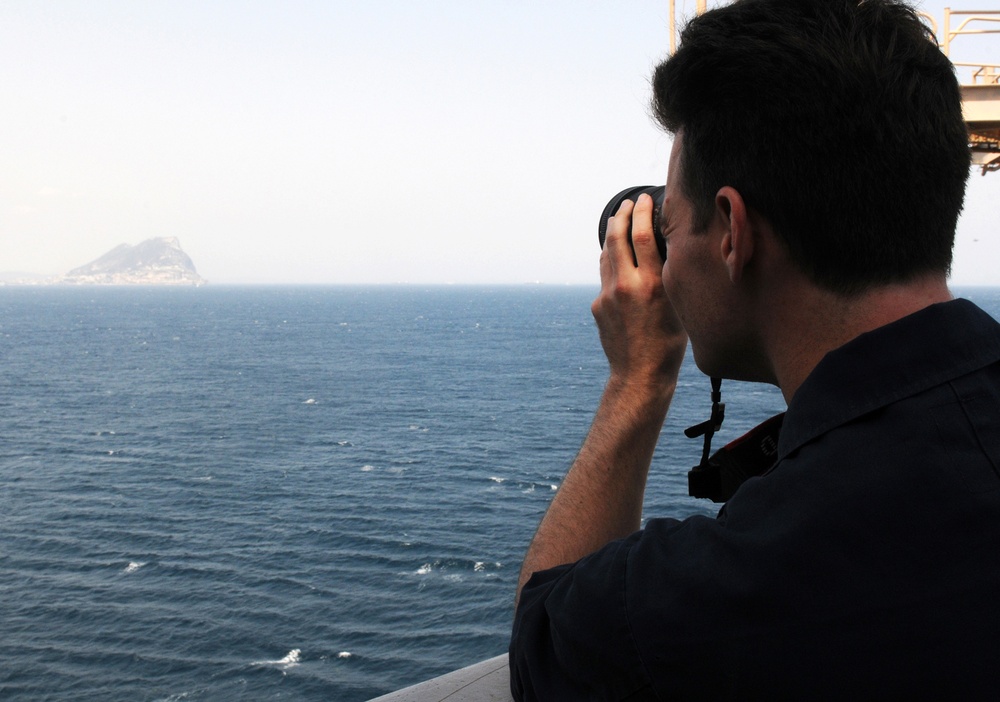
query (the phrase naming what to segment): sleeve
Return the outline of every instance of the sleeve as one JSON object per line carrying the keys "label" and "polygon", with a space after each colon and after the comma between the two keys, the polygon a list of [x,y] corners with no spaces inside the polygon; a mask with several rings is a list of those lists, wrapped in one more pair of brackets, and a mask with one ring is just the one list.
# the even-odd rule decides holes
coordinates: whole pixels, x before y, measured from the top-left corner
{"label": "sleeve", "polygon": [[523,589],[515,617],[509,653],[512,695],[517,701],[588,699],[641,701],[656,699],[634,640],[626,608],[626,581],[628,559],[639,534],[614,542],[576,563],[535,573]]}

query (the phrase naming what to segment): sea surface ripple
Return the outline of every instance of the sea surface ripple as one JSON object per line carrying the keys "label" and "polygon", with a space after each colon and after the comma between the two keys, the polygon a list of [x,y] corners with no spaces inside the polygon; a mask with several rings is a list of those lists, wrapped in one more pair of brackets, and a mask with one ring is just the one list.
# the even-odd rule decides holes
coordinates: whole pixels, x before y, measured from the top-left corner
{"label": "sea surface ripple", "polygon": [[[0,700],[363,700],[505,651],[517,572],[527,542],[587,431],[607,370],[589,310],[593,287],[411,287],[0,288],[0,636]],[[685,472],[698,461],[700,446],[681,437],[683,428],[708,417],[709,385],[688,360],[654,465],[646,502],[646,515],[714,514],[714,505],[686,497]],[[774,388],[732,383],[724,388],[729,414],[721,443],[784,408]]]}

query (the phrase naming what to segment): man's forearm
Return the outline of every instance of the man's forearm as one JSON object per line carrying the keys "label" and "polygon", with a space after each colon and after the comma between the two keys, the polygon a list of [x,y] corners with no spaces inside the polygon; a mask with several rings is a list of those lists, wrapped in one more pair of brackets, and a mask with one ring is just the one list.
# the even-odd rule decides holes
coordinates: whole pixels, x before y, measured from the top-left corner
{"label": "man's forearm", "polygon": [[687,343],[686,334],[664,290],[660,276],[663,266],[652,231],[653,200],[643,193],[634,206],[635,221],[632,225],[633,202],[626,200],[608,225],[601,261],[602,289],[592,307],[611,374],[588,436],[535,534],[521,569],[516,600],[533,572],[578,560],[613,540],[629,535],[639,527],[645,487],[652,455],[673,393]]}
{"label": "man's forearm", "polygon": [[536,532],[522,566],[517,593],[519,599],[521,589],[533,572],[575,561],[616,539],[627,536],[639,528],[645,487],[651,460],[675,385],[643,386],[628,385],[612,379],[606,387],[589,434]]}

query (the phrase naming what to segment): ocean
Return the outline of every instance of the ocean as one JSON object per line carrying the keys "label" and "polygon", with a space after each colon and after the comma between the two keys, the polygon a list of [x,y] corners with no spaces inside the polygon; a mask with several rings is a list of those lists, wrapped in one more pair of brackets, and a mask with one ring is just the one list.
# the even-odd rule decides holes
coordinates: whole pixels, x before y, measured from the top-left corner
{"label": "ocean", "polygon": [[[505,652],[520,559],[532,533],[588,429],[608,369],[589,310],[595,287],[205,287],[200,288],[0,287],[0,700],[207,700],[364,700]],[[687,497],[686,473],[700,458],[701,441],[683,438],[683,428],[708,418],[710,386],[688,358],[654,462],[644,510],[647,517],[716,513],[715,504]],[[785,408],[779,392],[766,385],[723,383],[727,415],[717,446]],[[956,290],[1000,317],[1000,289]]]}

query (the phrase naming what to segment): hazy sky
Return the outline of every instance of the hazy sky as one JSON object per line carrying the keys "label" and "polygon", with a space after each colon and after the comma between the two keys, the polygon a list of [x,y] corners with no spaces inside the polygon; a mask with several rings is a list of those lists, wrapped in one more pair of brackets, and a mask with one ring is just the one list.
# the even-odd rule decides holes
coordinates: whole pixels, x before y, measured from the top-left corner
{"label": "hazy sky", "polygon": [[[347,1],[5,0],[0,6],[0,271],[56,274],[90,261],[118,244],[176,235],[204,278],[217,283],[521,283],[597,283],[597,219],[608,197],[627,185],[664,182],[669,142],[648,117],[649,74],[668,49],[667,0],[625,2],[576,0]],[[955,284],[1000,284],[1000,233],[996,228],[1000,173],[983,176],[973,173],[956,249]],[[1000,35],[959,41],[952,59],[1000,62]],[[942,23],[944,0],[921,5]],[[695,1],[677,2],[688,15]]]}

